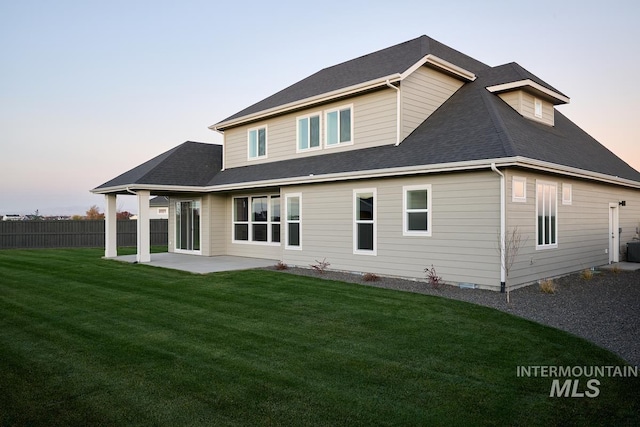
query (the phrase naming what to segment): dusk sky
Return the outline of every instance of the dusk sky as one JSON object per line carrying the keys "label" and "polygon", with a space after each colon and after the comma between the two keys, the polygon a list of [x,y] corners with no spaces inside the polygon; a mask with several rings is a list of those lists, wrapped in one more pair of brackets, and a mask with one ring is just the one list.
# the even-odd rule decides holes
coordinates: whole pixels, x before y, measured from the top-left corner
{"label": "dusk sky", "polygon": [[[207,127],[323,68],[426,34],[493,67],[515,61],[571,98],[571,103],[557,108],[634,168],[640,170],[640,11],[638,0],[618,1],[562,0],[526,2],[504,1],[325,1],[308,3],[284,1],[128,1],[0,0],[0,214],[83,214],[94,203],[104,210],[104,196],[90,194],[89,190],[187,140],[222,144],[222,137]],[[134,196],[118,197],[120,210],[136,211]]]}

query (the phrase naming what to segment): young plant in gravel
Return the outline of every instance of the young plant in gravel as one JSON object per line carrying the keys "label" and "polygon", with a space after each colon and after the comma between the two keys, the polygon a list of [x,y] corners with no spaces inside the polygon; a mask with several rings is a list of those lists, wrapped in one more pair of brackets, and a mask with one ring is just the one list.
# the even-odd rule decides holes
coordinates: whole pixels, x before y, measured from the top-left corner
{"label": "young plant in gravel", "polygon": [[324,274],[326,270],[330,265],[330,263],[326,261],[326,258],[325,258],[321,261],[316,260],[316,264],[310,264],[310,267],[320,274]]}
{"label": "young plant in gravel", "polygon": [[555,294],[556,290],[556,286],[553,280],[554,279],[545,279],[541,281],[540,282],[540,289],[543,293],[550,294]]}
{"label": "young plant in gravel", "polygon": [[276,270],[287,270],[288,268],[287,264],[282,261],[279,261],[275,266]]}
{"label": "young plant in gravel", "polygon": [[509,273],[521,248],[527,244],[528,237],[523,237],[518,228],[519,227],[514,227],[510,232],[506,232],[503,237],[500,232],[498,235],[498,251],[500,255],[501,264],[505,277],[505,287],[507,303],[510,303],[510,287],[508,281]]}
{"label": "young plant in gravel", "polygon": [[375,282],[379,280],[380,278],[379,276],[374,273],[367,273],[363,275],[363,280],[366,282]]}
{"label": "young plant in gravel", "polygon": [[434,289],[438,289],[443,282],[442,277],[438,276],[435,267],[431,264],[431,268],[425,268],[425,272],[427,276],[428,281],[430,284]]}
{"label": "young plant in gravel", "polygon": [[593,277],[593,272],[592,270],[587,268],[582,271],[581,274],[582,279],[587,280],[587,281],[592,279]]}

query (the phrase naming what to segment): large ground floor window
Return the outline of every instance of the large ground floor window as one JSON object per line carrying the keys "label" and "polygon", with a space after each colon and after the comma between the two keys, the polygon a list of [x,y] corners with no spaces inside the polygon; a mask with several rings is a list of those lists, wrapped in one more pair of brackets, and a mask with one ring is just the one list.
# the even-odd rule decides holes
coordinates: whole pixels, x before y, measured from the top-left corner
{"label": "large ground floor window", "polygon": [[195,199],[190,201],[180,201],[176,202],[176,240],[175,250],[200,251],[200,202]]}
{"label": "large ground floor window", "polygon": [[280,243],[280,224],[281,220],[280,215],[280,195],[256,195],[252,196],[233,197],[233,241],[240,242],[273,243]]}

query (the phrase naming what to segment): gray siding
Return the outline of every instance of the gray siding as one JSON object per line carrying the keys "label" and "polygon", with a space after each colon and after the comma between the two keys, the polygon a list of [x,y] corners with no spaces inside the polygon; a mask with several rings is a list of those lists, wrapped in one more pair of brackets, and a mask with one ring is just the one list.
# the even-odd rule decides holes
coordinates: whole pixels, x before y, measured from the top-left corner
{"label": "gray siding", "polygon": [[[264,121],[226,130],[224,134],[225,169],[259,163],[284,160],[299,157],[323,154],[330,152],[351,150],[395,143],[396,133],[396,92],[389,87],[375,92],[345,100],[269,119]],[[322,113],[327,110],[338,107],[353,104],[353,120],[354,144],[297,153],[296,118],[300,116],[316,112]],[[247,156],[247,133],[250,128],[267,125],[267,158],[248,161]],[[321,136],[321,141],[324,141],[324,117],[322,117]]]}
{"label": "gray siding", "polygon": [[412,132],[464,84],[462,82],[444,74],[426,67],[421,67],[410,75],[403,81],[401,86],[402,100],[402,138],[404,138]]}
{"label": "gray siding", "polygon": [[[282,189],[283,194],[302,192],[302,250],[284,250],[284,263],[306,267],[326,257],[331,269],[374,273],[384,275],[425,279],[424,269],[433,265],[439,274],[448,282],[470,282],[486,287],[499,287],[499,261],[496,242],[499,224],[499,181],[494,173],[486,172],[378,180],[286,188]],[[353,189],[375,188],[377,192],[377,256],[353,254]],[[402,228],[403,202],[403,185],[432,184],[432,213],[433,229],[431,237],[404,236]]]}
{"label": "gray siding", "polygon": [[[609,204],[627,200],[627,206],[619,208],[621,253],[620,260],[624,259],[625,244],[635,236],[636,227],[640,227],[640,191],[559,176],[554,176],[518,171],[509,171],[507,175],[507,194],[508,230],[517,227],[527,242],[513,266],[508,280],[515,285],[528,283],[547,277],[554,277],[609,263],[608,247],[609,243]],[[557,183],[558,192],[558,248],[536,249],[536,179]],[[527,177],[527,203],[515,203],[511,201],[512,175]],[[569,206],[562,203],[562,183],[572,185],[572,202]]]}

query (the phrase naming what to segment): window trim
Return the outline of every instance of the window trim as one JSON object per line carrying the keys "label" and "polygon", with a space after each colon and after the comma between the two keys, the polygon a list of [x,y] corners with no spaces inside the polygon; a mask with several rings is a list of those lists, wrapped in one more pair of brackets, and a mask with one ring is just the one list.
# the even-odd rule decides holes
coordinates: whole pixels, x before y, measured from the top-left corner
{"label": "window trim", "polygon": [[[572,205],[572,184],[563,183],[562,186],[562,204],[565,205]],[[568,190],[568,198],[565,198],[565,190]]]}
{"label": "window trim", "polygon": [[[520,176],[512,176],[512,202],[519,203],[526,203],[527,199],[527,178]],[[523,183],[523,196],[516,196],[516,189],[515,182],[519,182]]]}
{"label": "window trim", "polygon": [[[404,186],[402,187],[403,195],[403,207],[402,211],[403,215],[403,236],[432,237],[432,184],[424,184],[422,185],[416,185]],[[426,210],[427,216],[427,231],[411,230],[408,229],[408,214],[411,212],[422,212],[426,209],[418,209],[420,210],[413,209],[409,210],[407,207],[408,199],[408,192],[413,191],[418,191],[423,190],[427,191],[427,206]]]}
{"label": "window trim", "polygon": [[[301,153],[305,152],[321,150],[323,147],[323,117],[324,115],[322,111],[315,112],[299,116],[296,117],[296,153]],[[300,138],[299,140],[300,132],[300,120],[309,119],[317,116],[319,119],[319,143],[317,147],[300,148]],[[310,144],[310,126],[308,135]]]}
{"label": "window trim", "polygon": [[[231,242],[235,244],[248,244],[255,245],[280,246],[282,242],[272,242],[272,226],[276,224],[282,224],[282,222],[275,222],[271,220],[272,212],[272,199],[275,197],[281,197],[280,193],[257,193],[255,194],[241,194],[232,196],[231,209]],[[253,198],[258,198],[261,197],[267,197],[267,222],[257,222],[252,220],[252,204]],[[248,221],[235,221],[235,199],[247,198],[247,207]],[[265,224],[267,227],[267,241],[257,241],[253,240],[253,224]],[[248,240],[236,240],[235,235],[235,224],[247,224]],[[281,208],[281,219],[282,217],[282,206]]]}
{"label": "window trim", "polygon": [[[325,149],[329,149],[337,147],[353,145],[354,143],[354,104],[347,104],[324,110],[323,119],[324,117],[324,124],[323,128],[324,132],[324,142],[323,144]],[[350,140],[343,142],[338,142],[335,144],[329,144],[328,142],[329,134],[328,130],[329,120],[327,119],[327,115],[333,112],[338,112],[338,119],[340,116],[339,112],[348,108],[350,111]],[[338,121],[338,136],[340,133],[340,121]]]}
{"label": "window trim", "polygon": [[[353,190],[353,254],[362,255],[377,256],[377,203],[378,205],[377,196],[377,188],[360,188]],[[358,194],[371,193],[373,196],[373,220],[357,220],[358,198]],[[358,223],[369,223],[373,224],[373,250],[358,249]]]}
{"label": "window trim", "polygon": [[[558,186],[557,182],[541,180],[536,180],[536,203],[535,212],[536,218],[535,222],[536,226],[535,232],[536,232],[535,236],[536,250],[554,249],[558,248],[558,243],[559,239],[558,232],[558,225],[559,221],[558,214]],[[545,185],[552,186],[555,190],[555,222],[553,231],[555,239],[555,243],[545,243],[539,244],[539,223],[538,219],[539,209],[539,194],[538,187],[541,185]],[[543,211],[545,205],[543,203]]]}
{"label": "window trim", "polygon": [[[285,193],[284,198],[284,225],[285,223],[284,236],[285,250],[302,250],[302,245],[303,241],[302,236],[302,220],[303,216],[302,211],[302,193]],[[297,246],[291,245],[289,243],[289,223],[299,223],[299,241]],[[290,198],[298,198],[298,220],[289,220],[289,204],[288,202]]]}
{"label": "window trim", "polygon": [[[265,123],[264,125],[252,127],[247,129],[247,161],[253,161],[268,158],[268,127]],[[251,158],[251,139],[250,134],[254,131],[258,131],[263,128],[265,132],[265,152],[262,156],[258,154]],[[258,153],[259,144],[256,148],[256,153]]]}

